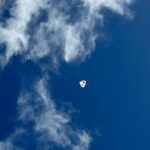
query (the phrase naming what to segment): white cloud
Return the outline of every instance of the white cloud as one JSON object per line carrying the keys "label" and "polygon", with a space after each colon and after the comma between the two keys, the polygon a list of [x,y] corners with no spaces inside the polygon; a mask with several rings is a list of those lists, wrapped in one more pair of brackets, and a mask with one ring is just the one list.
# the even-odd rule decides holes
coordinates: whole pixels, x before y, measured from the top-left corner
{"label": "white cloud", "polygon": [[50,96],[46,86],[47,79],[46,78],[42,78],[39,82],[38,80],[32,88],[32,92],[28,91],[29,90],[24,89],[18,101],[18,109],[19,119],[22,123],[26,125],[26,128],[17,128],[15,132],[3,142],[0,142],[0,149],[3,150],[25,150],[26,148],[20,145],[15,144],[20,141],[25,140],[24,135],[28,134],[27,132],[28,128],[27,127],[31,122],[34,124],[33,128],[33,132],[37,135],[36,138],[37,149],[40,149],[49,150],[51,146],[50,142],[51,143],[63,148],[73,150],[88,150],[90,145],[91,140],[91,136],[84,130],[80,129],[72,128],[71,124],[71,116],[65,112],[58,110],[58,108],[53,101]]}
{"label": "white cloud", "polygon": [[25,134],[25,130],[21,129],[18,128],[13,134],[4,141],[2,142],[0,142],[0,150],[24,150],[24,149],[16,145],[15,142],[17,142],[17,139],[18,141],[20,137],[23,136],[24,132]]}
{"label": "white cloud", "polygon": [[[84,60],[94,49],[95,45],[96,34],[94,32],[95,21],[103,22],[103,15],[101,11],[103,8],[107,8],[121,15],[128,15],[129,17],[130,11],[126,7],[132,4],[133,0],[78,0],[83,3],[81,3],[79,8],[74,4],[74,0],[72,5],[67,1],[60,2],[56,5],[52,0],[37,0],[33,1],[27,0],[17,0],[11,9],[11,14],[13,17],[8,19],[5,26],[1,22],[0,27],[0,39],[1,43],[5,43],[7,46],[6,55],[6,59],[9,60],[14,54],[21,53],[26,54],[28,59],[39,59],[49,55],[57,58],[57,54],[61,52],[61,56],[67,62],[69,62],[80,58]],[[29,23],[36,19],[44,8],[47,12],[48,19],[42,20],[37,23],[35,28],[33,27],[34,33],[30,34],[26,31],[30,28]],[[77,15],[74,21],[70,22],[72,18],[73,13],[68,13],[74,8],[72,7],[77,7]]]}
{"label": "white cloud", "polygon": [[89,143],[91,140],[91,139],[87,133],[83,131],[81,134],[78,134],[79,140],[80,138],[80,143],[78,145],[74,145],[73,150],[84,150],[85,148],[85,150],[88,149],[89,149]]}
{"label": "white cloud", "polygon": [[29,1],[31,0],[16,0],[16,1],[11,9],[11,14],[13,17],[8,19],[6,23],[4,24],[0,24],[0,39],[1,43],[5,43],[7,45],[7,49],[6,58],[7,60],[15,54],[17,53],[21,53],[21,51],[27,49],[28,45],[29,35],[28,35],[26,30],[27,30],[29,22],[31,21],[32,17],[38,15],[39,10],[46,7],[46,0],[40,1],[42,0]]}
{"label": "white cloud", "polygon": [[[44,143],[46,138],[47,143],[48,142],[52,142],[65,148],[68,148],[74,150],[87,150],[89,147],[89,143],[90,145],[91,138],[89,134],[83,130],[81,130],[73,129],[70,124],[71,124],[71,119],[69,115],[64,112],[57,110],[56,106],[52,100],[49,95],[46,87],[46,83],[45,79],[41,79],[35,86],[32,92],[32,94],[29,93],[29,91],[25,91],[21,96],[18,102],[19,107],[20,111],[19,113],[20,115],[20,119],[24,121],[25,122],[32,121],[35,123],[34,128],[35,132],[37,132],[41,133],[42,139],[44,138]],[[81,148],[76,148],[79,147]]]}
{"label": "white cloud", "polygon": [[83,1],[85,6],[90,8],[90,10],[93,14],[94,11],[97,11],[104,7],[108,8],[117,13],[121,15],[123,15],[129,12],[126,12],[125,7],[126,7],[132,3],[134,1],[132,0],[81,0]]}

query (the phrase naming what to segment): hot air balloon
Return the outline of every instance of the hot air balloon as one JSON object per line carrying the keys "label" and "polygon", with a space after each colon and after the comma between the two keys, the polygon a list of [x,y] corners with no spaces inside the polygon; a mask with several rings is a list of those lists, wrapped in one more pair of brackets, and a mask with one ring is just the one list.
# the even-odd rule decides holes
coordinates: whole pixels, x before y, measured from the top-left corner
{"label": "hot air balloon", "polygon": [[82,80],[80,81],[79,82],[80,86],[83,88],[85,88],[86,84],[86,80]]}

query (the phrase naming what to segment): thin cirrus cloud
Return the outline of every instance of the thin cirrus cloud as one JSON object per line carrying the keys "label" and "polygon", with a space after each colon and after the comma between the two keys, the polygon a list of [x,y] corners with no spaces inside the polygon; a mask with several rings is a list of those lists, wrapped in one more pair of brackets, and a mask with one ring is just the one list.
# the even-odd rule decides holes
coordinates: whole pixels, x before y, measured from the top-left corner
{"label": "thin cirrus cloud", "polygon": [[[62,61],[69,63],[78,60],[84,61],[91,53],[95,47],[95,40],[100,33],[95,33],[95,25],[99,22],[101,27],[104,17],[102,9],[106,8],[120,15],[125,15],[129,17],[133,16],[127,6],[132,4],[134,0],[69,0],[57,1],[57,5],[55,0],[16,0],[9,9],[10,16],[1,21],[0,22],[0,44],[4,44],[6,46],[4,53],[0,53],[0,65],[5,66],[14,55],[19,55],[23,56],[25,60],[29,60],[39,62],[40,59],[50,57],[53,61],[53,63],[58,64]],[[28,123],[32,122],[34,124],[33,129],[33,133],[38,133],[36,138],[37,148],[46,150],[51,149],[51,142],[66,149],[77,150],[89,150],[92,139],[89,133],[82,129],[74,129],[71,125],[71,115],[59,110],[56,105],[54,100],[50,96],[49,89],[46,83],[48,80],[44,73],[40,80],[35,82],[35,84],[30,87],[33,90],[23,89],[18,100],[18,118],[24,123]],[[24,148],[16,144],[16,139],[22,140],[25,134],[27,134],[26,128],[20,127],[4,141],[0,142],[0,150],[23,150]],[[6,0],[2,0],[0,3],[0,14],[4,11],[2,6],[7,5]]]}
{"label": "thin cirrus cloud", "polygon": [[[51,98],[47,90],[46,83],[45,77],[36,83],[35,82],[34,91],[30,95],[28,91],[23,91],[22,95],[18,101],[18,105],[20,110],[20,119],[26,122],[31,121],[35,123],[34,127],[34,131],[40,133],[42,137],[38,145],[42,142],[43,137],[44,138],[44,143],[46,138],[48,142],[52,142],[65,148],[68,148],[73,150],[85,150],[89,148],[89,146],[91,139],[90,135],[86,132],[87,131],[74,129],[70,126],[71,119],[69,115],[64,112],[57,110],[54,102]],[[79,148],[77,149],[76,145],[80,146],[80,149]],[[33,104],[31,106],[30,104],[32,100]]]}
{"label": "thin cirrus cloud", "polygon": [[[91,140],[92,139],[90,135],[85,130],[77,129],[72,128],[70,124],[71,124],[71,117],[66,113],[57,109],[55,104],[53,100],[51,98],[47,90],[46,83],[47,82],[46,77],[43,77],[40,81],[36,81],[36,82],[32,88],[32,93],[30,92],[26,89],[22,90],[22,92],[18,101],[18,108],[19,120],[20,120],[25,124],[30,123],[34,124],[32,128],[32,132],[37,133],[36,136],[36,149],[42,150],[41,149],[47,150],[51,149],[51,142],[66,149],[77,150],[85,150],[89,149]],[[21,146],[23,145],[17,144],[19,145],[15,144],[21,142],[22,140],[26,140],[25,135],[28,134],[25,128],[20,127],[9,137],[5,141],[0,143],[0,149],[3,150],[23,150],[26,148]]]}

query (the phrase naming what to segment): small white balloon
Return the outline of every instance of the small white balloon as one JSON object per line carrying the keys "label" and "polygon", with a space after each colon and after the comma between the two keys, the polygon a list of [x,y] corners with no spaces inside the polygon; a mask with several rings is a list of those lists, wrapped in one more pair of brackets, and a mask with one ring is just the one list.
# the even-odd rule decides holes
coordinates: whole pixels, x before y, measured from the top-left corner
{"label": "small white balloon", "polygon": [[79,82],[80,86],[83,88],[85,88],[86,84],[86,80],[83,80]]}

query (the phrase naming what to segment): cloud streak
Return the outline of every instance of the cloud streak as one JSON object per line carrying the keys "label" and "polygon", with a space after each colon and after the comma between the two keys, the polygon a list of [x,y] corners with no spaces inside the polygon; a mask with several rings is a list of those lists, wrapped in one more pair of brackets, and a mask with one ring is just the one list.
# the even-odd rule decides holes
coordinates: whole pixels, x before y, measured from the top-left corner
{"label": "cloud streak", "polygon": [[[55,104],[51,98],[47,90],[46,83],[47,82],[46,78],[42,78],[41,80],[36,82],[32,90],[32,93],[25,89],[22,92],[18,101],[18,106],[19,120],[23,122],[23,124],[28,124],[32,123],[33,125],[33,132],[37,134],[36,139],[37,144],[36,149],[42,149],[46,150],[50,149],[51,145],[50,142],[54,143],[59,146],[67,149],[76,150],[86,150],[88,149],[90,145],[91,139],[90,135],[84,130],[79,129],[75,129],[71,127],[71,119],[69,115],[57,109]],[[5,150],[7,149],[11,150],[18,149],[24,149],[24,147],[17,145],[15,145],[16,141],[21,141],[26,133],[27,127],[25,128],[18,128],[13,135],[7,139],[7,140],[2,143],[0,143],[0,146],[1,150]],[[41,144],[43,143],[48,143],[46,144]]]}

